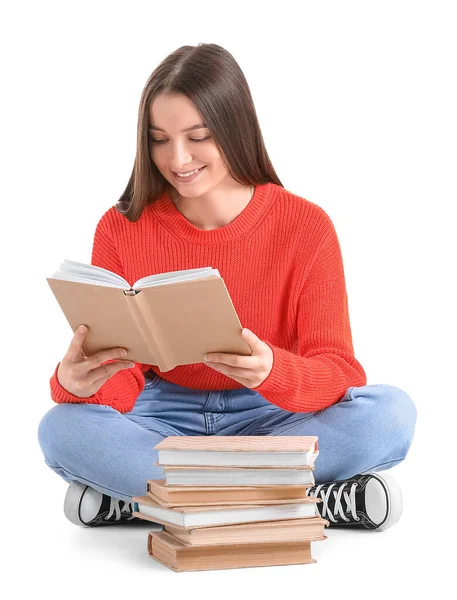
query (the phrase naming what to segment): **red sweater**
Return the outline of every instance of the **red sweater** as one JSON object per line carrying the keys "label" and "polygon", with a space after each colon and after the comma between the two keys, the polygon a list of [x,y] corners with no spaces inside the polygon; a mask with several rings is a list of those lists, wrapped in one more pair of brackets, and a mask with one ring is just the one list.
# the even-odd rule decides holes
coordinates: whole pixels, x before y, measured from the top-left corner
{"label": "red sweater", "polygon": [[[211,266],[218,269],[225,282],[241,323],[271,347],[273,354],[273,367],[267,379],[254,389],[271,403],[291,412],[310,412],[325,408],[339,401],[348,387],[366,385],[366,374],[354,355],[341,250],[332,221],[321,207],[275,184],[256,185],[254,195],[245,209],[229,225],[211,230],[202,230],[195,227],[179,212],[166,192],[144,210],[139,221],[132,223],[112,206],[98,222],[94,238],[91,264],[108,269],[124,277],[131,284],[143,277],[164,272]],[[198,390],[230,390],[243,388],[240,383],[202,363],[179,366],[162,374],[158,367],[136,363],[134,368],[121,370],[113,376],[90,398],[80,398],[69,393],[60,385],[56,375],[60,362],[50,380],[52,398],[56,403],[77,402],[109,405],[122,413],[131,411],[144,386],[144,372],[150,369],[171,383]]]}

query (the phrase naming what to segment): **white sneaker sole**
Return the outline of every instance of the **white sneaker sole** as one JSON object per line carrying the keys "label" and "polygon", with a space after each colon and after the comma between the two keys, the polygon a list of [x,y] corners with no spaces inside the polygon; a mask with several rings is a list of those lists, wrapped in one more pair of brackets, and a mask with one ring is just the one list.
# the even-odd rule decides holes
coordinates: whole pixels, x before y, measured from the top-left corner
{"label": "white sneaker sole", "polygon": [[76,525],[83,526],[87,526],[79,517],[79,508],[81,501],[86,489],[88,486],[77,481],[72,481],[69,485],[64,502],[64,514],[69,521]]}
{"label": "white sneaker sole", "polygon": [[389,513],[385,522],[381,526],[374,530],[378,532],[383,531],[396,523],[399,519],[402,513],[403,505],[402,493],[399,485],[393,477],[385,473],[374,472],[370,474],[371,476],[377,478],[383,482],[388,496]]}

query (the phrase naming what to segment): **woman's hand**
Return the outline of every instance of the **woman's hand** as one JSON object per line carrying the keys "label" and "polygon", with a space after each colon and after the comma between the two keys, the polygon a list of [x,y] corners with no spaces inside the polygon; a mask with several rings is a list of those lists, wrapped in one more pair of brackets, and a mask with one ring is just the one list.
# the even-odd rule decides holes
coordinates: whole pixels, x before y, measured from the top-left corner
{"label": "woman's hand", "polygon": [[[127,360],[120,360],[128,352],[122,348],[114,348],[100,351],[89,357],[84,354],[82,346],[88,331],[87,326],[79,326],[74,334],[67,353],[60,363],[57,374],[57,378],[61,386],[71,394],[83,398],[87,398],[95,394],[106,381],[122,369],[133,368],[136,364]],[[114,362],[104,365],[100,364],[113,359],[120,359]]]}
{"label": "woman's hand", "polygon": [[273,352],[269,345],[258,338],[254,333],[247,329],[243,329],[243,336],[251,347],[253,352],[252,355],[248,356],[224,353],[211,353],[206,355],[204,363],[215,370],[224,374],[245,386],[251,389],[255,388],[261,384],[269,375],[272,369],[273,363]]}

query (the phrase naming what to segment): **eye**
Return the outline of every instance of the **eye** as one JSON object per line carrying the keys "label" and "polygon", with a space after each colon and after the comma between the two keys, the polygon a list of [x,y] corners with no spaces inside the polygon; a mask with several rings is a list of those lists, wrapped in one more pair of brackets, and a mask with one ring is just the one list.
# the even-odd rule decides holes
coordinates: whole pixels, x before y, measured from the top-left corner
{"label": "eye", "polygon": [[[162,144],[166,143],[168,140],[157,140],[153,138],[149,138],[151,143]],[[202,142],[207,140],[211,138],[211,136],[206,136],[206,137],[198,139],[194,139],[190,138],[190,141],[197,142]]]}

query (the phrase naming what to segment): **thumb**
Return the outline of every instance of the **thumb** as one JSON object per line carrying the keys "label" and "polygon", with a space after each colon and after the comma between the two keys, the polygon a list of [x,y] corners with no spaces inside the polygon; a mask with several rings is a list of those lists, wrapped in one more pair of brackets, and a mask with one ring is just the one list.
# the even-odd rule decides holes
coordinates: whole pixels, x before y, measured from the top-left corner
{"label": "thumb", "polygon": [[88,329],[85,325],[82,325],[77,328],[73,337],[71,341],[70,346],[68,352],[69,356],[75,360],[81,356],[85,358],[82,348],[82,344],[84,340],[87,333]]}

